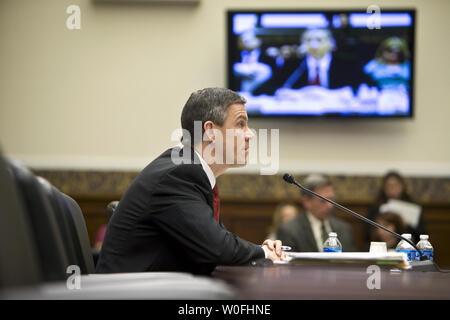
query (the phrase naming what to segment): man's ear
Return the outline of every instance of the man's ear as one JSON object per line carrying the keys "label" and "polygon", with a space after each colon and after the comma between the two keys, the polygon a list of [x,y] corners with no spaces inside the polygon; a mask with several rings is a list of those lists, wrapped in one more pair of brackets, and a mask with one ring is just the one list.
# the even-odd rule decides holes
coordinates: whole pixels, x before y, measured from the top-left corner
{"label": "man's ear", "polygon": [[307,196],[303,195],[300,196],[300,201],[302,205],[306,210],[308,206],[308,202],[309,198]]}
{"label": "man's ear", "polygon": [[215,140],[215,136],[213,128],[214,128],[214,123],[211,121],[209,120],[205,122],[203,126],[204,132],[203,141],[207,141],[214,142]]}

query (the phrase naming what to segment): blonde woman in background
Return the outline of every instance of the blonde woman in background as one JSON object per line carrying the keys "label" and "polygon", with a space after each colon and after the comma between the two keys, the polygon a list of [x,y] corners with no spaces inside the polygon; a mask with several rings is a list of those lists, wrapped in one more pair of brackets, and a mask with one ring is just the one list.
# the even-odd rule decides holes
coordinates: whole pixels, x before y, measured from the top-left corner
{"label": "blonde woman in background", "polygon": [[267,238],[274,240],[276,239],[276,233],[280,225],[285,222],[290,221],[294,218],[299,214],[299,209],[296,203],[292,202],[283,202],[278,205],[274,211],[273,216],[272,223],[268,230],[269,234]]}
{"label": "blonde woman in background", "polygon": [[410,54],[407,42],[405,40],[398,37],[391,37],[386,39],[381,43],[376,51],[374,58],[365,65],[364,72],[370,76],[378,85],[380,89],[393,88],[397,89],[401,87],[409,91],[409,82],[411,78]]}

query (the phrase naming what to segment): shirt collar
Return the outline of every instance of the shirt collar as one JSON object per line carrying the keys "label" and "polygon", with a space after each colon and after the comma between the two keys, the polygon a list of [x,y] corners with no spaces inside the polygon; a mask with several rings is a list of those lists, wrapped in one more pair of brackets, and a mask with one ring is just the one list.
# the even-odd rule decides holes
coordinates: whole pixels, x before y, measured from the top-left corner
{"label": "shirt collar", "polygon": [[310,55],[307,55],[307,60],[308,68],[312,69],[316,69],[318,67],[322,69],[328,69],[329,66],[331,61],[332,56],[330,52],[326,52],[323,57],[319,59],[317,59]]}
{"label": "shirt collar", "polygon": [[325,223],[325,228],[328,229],[327,231],[331,229],[331,225],[330,224],[329,219],[322,221],[319,219],[309,212],[306,212],[306,214],[313,228],[314,227],[320,228],[323,221],[324,225]]}
{"label": "shirt collar", "polygon": [[202,157],[196,150],[194,150],[196,155],[199,157],[202,167],[208,178],[211,186],[211,189],[213,189],[216,184],[216,179],[213,172],[210,167]]}
{"label": "shirt collar", "polygon": [[[323,247],[321,229],[322,221],[309,212],[306,212],[307,217],[310,223],[313,234],[314,239],[316,243],[317,248],[319,252],[323,251]],[[329,219],[323,221],[325,228],[327,234],[332,231]]]}

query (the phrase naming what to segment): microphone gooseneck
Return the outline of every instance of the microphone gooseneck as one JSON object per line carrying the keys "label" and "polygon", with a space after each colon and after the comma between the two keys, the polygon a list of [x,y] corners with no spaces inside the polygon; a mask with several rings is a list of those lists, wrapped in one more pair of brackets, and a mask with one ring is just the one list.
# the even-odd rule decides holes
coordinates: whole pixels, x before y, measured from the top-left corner
{"label": "microphone gooseneck", "polygon": [[332,204],[334,206],[342,210],[371,225],[381,229],[393,235],[397,238],[405,241],[415,248],[419,254],[421,262],[429,259],[424,255],[422,253],[412,241],[396,233],[373,221],[337,203],[318,194],[313,191],[308,189],[300,184],[295,180],[291,174],[285,173],[282,178],[287,182],[295,185],[300,188],[300,189],[321,199]]}

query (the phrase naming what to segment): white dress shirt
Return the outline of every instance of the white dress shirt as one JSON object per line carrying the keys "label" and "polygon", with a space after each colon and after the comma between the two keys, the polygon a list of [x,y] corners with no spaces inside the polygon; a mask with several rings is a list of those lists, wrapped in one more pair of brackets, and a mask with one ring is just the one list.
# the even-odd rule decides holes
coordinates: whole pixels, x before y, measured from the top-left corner
{"label": "white dress shirt", "polygon": [[[322,231],[321,232],[322,221],[310,213],[308,211],[306,214],[311,226],[316,244],[319,251],[320,252],[324,251],[323,250]],[[332,229],[330,224],[329,219],[323,221],[327,235],[331,232],[332,232]]]}
{"label": "white dress shirt", "polygon": [[210,167],[202,157],[196,150],[194,150],[196,155],[199,157],[202,167],[208,178],[211,186],[211,189],[213,189],[216,183],[216,179],[212,170]]}
{"label": "white dress shirt", "polygon": [[331,53],[326,53],[321,59],[317,59],[310,55],[308,55],[306,59],[308,72],[308,78],[309,82],[314,82],[316,78],[317,74],[317,69],[319,69],[319,75],[320,85],[324,87],[329,87],[329,78],[328,73],[332,57]]}

